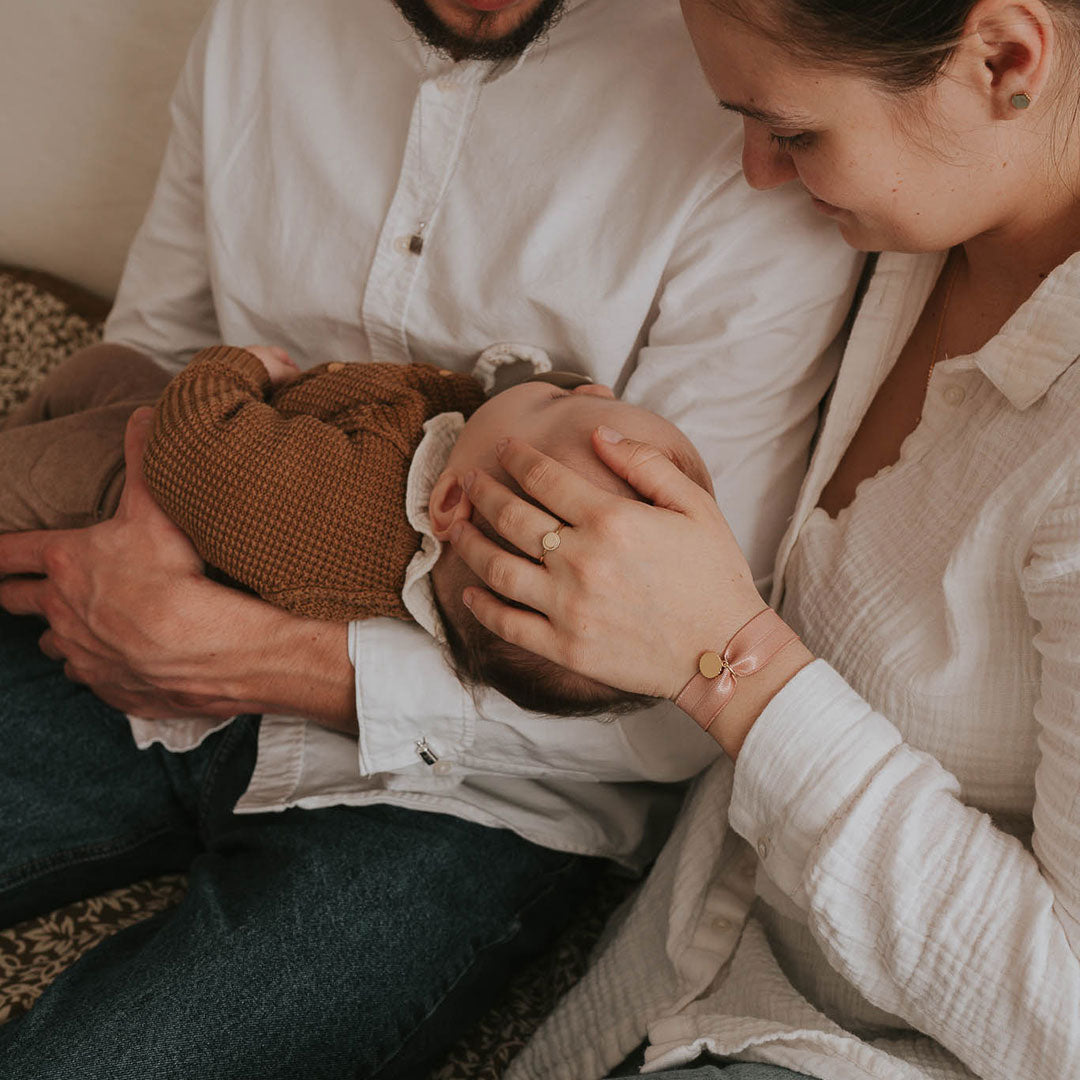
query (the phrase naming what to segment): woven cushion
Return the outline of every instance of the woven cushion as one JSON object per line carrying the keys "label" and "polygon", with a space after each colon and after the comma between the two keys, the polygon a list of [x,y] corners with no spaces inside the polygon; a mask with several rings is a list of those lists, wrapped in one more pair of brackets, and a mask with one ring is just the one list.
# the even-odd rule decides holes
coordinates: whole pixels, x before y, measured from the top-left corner
{"label": "woven cushion", "polygon": [[[612,909],[631,889],[627,881],[607,877],[553,948],[514,978],[503,998],[472,1031],[465,1033],[432,1075],[432,1080],[496,1080],[557,1000],[580,977],[592,947]],[[106,936],[178,903],[184,894],[184,877],[174,875],[134,884],[64,908],[0,932],[0,1024],[25,1011],[53,978]],[[101,326],[109,303],[50,276],[0,267],[0,416],[26,397],[33,385],[65,356],[100,340]]]}
{"label": "woven cushion", "polygon": [[32,386],[65,356],[100,340],[102,323],[109,309],[108,302],[75,286],[45,274],[0,267],[0,415],[4,415],[27,396]]}

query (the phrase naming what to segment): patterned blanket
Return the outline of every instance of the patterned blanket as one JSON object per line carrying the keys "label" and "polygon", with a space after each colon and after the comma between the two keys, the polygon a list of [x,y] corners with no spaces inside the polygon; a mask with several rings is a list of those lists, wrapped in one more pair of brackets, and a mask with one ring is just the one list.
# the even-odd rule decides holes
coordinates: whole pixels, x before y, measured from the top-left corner
{"label": "patterned blanket", "polygon": [[[62,971],[107,936],[180,902],[186,890],[184,876],[172,875],[123,887],[0,931],[0,1024],[27,1010],[46,987]],[[582,975],[589,953],[610,913],[631,889],[627,881],[613,877],[604,880],[593,897],[550,952],[517,975],[502,1001],[456,1044],[429,1080],[496,1080],[557,1000]],[[0,416],[25,399],[33,384],[70,353],[98,341],[108,302],[46,275],[0,267]]]}

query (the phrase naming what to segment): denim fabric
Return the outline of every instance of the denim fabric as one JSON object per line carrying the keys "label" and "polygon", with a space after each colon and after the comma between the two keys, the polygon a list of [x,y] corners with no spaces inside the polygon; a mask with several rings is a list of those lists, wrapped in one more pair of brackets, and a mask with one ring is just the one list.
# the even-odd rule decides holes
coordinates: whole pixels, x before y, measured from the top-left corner
{"label": "denim fabric", "polygon": [[450,817],[384,806],[287,811],[279,814],[235,815],[231,811],[254,765],[258,720],[243,717],[187,755],[136,750],[123,717],[63,678],[60,668],[37,652],[38,622],[0,615],[0,926],[147,874],[183,868],[190,874],[189,892],[179,906],[105,940],[57,979],[28,1014],[0,1028],[0,1076],[28,1080],[248,1080],[418,1077],[493,999],[512,970],[545,946],[594,879],[596,862],[546,850],[516,836]]}

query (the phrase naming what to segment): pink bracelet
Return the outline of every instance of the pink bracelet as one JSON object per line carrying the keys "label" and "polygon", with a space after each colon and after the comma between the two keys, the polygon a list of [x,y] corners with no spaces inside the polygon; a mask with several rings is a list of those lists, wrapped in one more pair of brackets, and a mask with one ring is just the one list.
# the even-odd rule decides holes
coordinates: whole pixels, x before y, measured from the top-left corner
{"label": "pink bracelet", "polygon": [[698,672],[689,680],[674,703],[696,721],[706,732],[734,695],[738,679],[759,671],[785,646],[799,638],[771,608],[766,608],[747,622],[734,634],[721,654],[711,651],[702,653],[698,661]]}

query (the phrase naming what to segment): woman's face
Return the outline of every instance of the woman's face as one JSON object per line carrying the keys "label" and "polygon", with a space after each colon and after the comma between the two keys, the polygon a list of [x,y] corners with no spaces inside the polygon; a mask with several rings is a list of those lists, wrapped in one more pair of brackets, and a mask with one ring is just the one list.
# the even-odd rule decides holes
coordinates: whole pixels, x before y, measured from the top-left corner
{"label": "woman's face", "polygon": [[796,66],[782,49],[736,18],[721,13],[709,0],[682,0],[685,17],[707,79],[722,104],[744,115],[744,173],[750,185],[764,190],[794,180],[807,189],[819,211],[833,218],[847,243],[864,250],[939,251],[1005,224],[1023,183],[1018,170],[1009,166],[1014,154],[1011,125],[993,118],[980,85],[982,62],[961,49],[947,71],[930,88],[901,95],[888,94],[868,78],[842,72]]}

